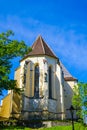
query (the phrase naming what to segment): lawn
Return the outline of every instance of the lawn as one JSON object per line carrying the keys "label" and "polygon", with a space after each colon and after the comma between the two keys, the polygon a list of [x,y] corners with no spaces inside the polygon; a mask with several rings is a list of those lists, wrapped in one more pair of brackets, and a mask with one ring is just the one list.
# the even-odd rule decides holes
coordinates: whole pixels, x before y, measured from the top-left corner
{"label": "lawn", "polygon": [[[72,130],[72,126],[70,125],[68,126],[58,126],[47,128],[41,128],[35,129],[37,128],[34,129],[30,128],[16,127],[11,127],[11,126],[7,128],[1,128],[0,130]],[[82,125],[82,124],[79,123],[75,123],[74,128],[74,130],[87,130],[87,127]]]}
{"label": "lawn", "polygon": [[[42,130],[72,130],[72,126],[71,125],[69,126],[58,126],[49,128],[39,129]],[[80,124],[75,124],[74,129],[75,130],[87,130],[87,127],[84,126]]]}

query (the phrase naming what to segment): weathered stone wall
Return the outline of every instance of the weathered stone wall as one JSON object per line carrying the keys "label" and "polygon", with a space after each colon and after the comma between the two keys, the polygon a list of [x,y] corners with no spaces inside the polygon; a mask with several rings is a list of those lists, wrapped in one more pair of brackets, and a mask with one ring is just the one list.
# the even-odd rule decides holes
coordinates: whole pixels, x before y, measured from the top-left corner
{"label": "weathered stone wall", "polygon": [[17,80],[17,87],[20,88],[20,78],[21,74],[20,76],[21,67],[18,67],[15,72],[14,79]]}
{"label": "weathered stone wall", "polygon": [[71,118],[70,111],[66,109],[69,109],[72,104],[73,88],[76,83],[77,85],[77,81],[65,81],[64,84],[64,106],[66,114],[66,118],[70,118],[69,119]]}
{"label": "weathered stone wall", "polygon": [[[39,80],[39,91],[40,99],[32,99],[24,98],[23,103],[24,111],[29,111],[29,110],[33,111],[38,110],[45,110],[56,113],[58,112],[58,108],[61,104],[60,103],[60,93],[59,95],[60,91],[60,67],[61,66],[57,65],[57,59],[47,56],[38,56],[40,57],[36,56],[38,57],[30,57],[20,63],[21,67],[21,74],[22,76],[24,72],[23,68],[24,69],[25,62],[28,61],[32,62],[32,63],[34,67],[37,63],[39,66],[40,72],[39,77],[40,75]],[[48,80],[49,82],[48,69],[50,65],[52,68],[52,96],[53,100],[47,98],[49,98],[49,92],[48,87],[49,83]],[[29,88],[27,89],[25,88],[27,92],[28,93],[24,95],[27,97],[31,97],[31,95],[29,93]],[[28,79],[25,80],[29,81],[29,76],[29,72],[27,72],[28,77],[27,75],[26,79],[27,77]],[[34,83],[33,86],[31,85],[33,88],[32,90],[34,90]],[[21,78],[21,82],[22,84],[22,80]],[[59,102],[57,101],[58,99],[59,101]],[[29,113],[25,114],[28,115],[28,114]],[[27,87],[29,86],[28,84]],[[35,106],[35,110],[34,108]],[[60,108],[61,110],[61,107]]]}

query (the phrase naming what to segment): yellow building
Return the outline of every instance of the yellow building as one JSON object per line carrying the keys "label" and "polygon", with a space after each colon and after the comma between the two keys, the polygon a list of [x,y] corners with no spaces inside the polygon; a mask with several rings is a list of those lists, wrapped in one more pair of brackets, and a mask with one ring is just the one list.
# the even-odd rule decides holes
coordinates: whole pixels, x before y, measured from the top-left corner
{"label": "yellow building", "polygon": [[10,117],[21,118],[26,120],[36,118],[40,118],[44,119],[53,118],[51,119],[57,118],[61,119],[70,118],[69,112],[66,111],[66,109],[68,109],[72,103],[71,103],[73,91],[73,86],[77,83],[77,79],[76,79],[69,73],[61,62],[59,58],[56,56],[50,48],[45,42],[41,36],[39,36],[36,40],[32,46],[32,51],[23,58],[20,62],[20,67],[16,69],[15,74],[15,80],[17,80],[18,87],[24,89],[24,92],[20,95],[17,94],[12,91],[9,91],[9,94],[3,99],[3,103],[2,103],[0,116],[8,118]]}
{"label": "yellow building", "polygon": [[5,97],[4,98],[2,101],[2,105],[0,111],[0,117],[9,118],[10,117],[11,109],[12,105],[11,107],[11,94],[9,94]]}

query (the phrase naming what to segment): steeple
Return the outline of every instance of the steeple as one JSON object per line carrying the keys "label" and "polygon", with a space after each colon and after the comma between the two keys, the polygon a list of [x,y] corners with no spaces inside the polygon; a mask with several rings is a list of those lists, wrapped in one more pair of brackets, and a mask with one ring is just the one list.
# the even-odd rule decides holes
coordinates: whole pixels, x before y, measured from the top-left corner
{"label": "steeple", "polygon": [[32,51],[25,56],[26,57],[31,56],[44,55],[50,56],[56,58],[57,58],[55,54],[54,54],[50,48],[45,42],[41,36],[39,36],[36,40],[32,46]]}

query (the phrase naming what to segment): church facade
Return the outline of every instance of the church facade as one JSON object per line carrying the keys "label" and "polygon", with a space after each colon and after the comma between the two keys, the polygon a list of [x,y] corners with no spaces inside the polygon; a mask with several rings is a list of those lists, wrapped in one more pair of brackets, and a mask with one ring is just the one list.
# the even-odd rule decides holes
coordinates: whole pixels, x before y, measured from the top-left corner
{"label": "church facade", "polygon": [[[37,118],[35,119],[69,119],[70,117],[69,111],[66,110],[71,107],[72,102],[73,88],[76,83],[77,83],[77,79],[74,78],[67,70],[61,62],[59,58],[55,55],[51,49],[45,42],[41,36],[39,36],[36,40],[32,46],[32,51],[23,58],[20,62],[20,66],[16,69],[15,74],[15,80],[17,80],[17,83],[18,87],[24,90],[21,95],[17,95],[19,94],[12,92],[14,91],[9,91],[8,95],[3,99],[1,108],[1,112],[0,116],[6,117],[8,118],[10,117],[21,118],[25,120]],[[5,110],[6,109],[8,109],[8,113],[6,115]],[[7,106],[5,105],[8,104]]]}

